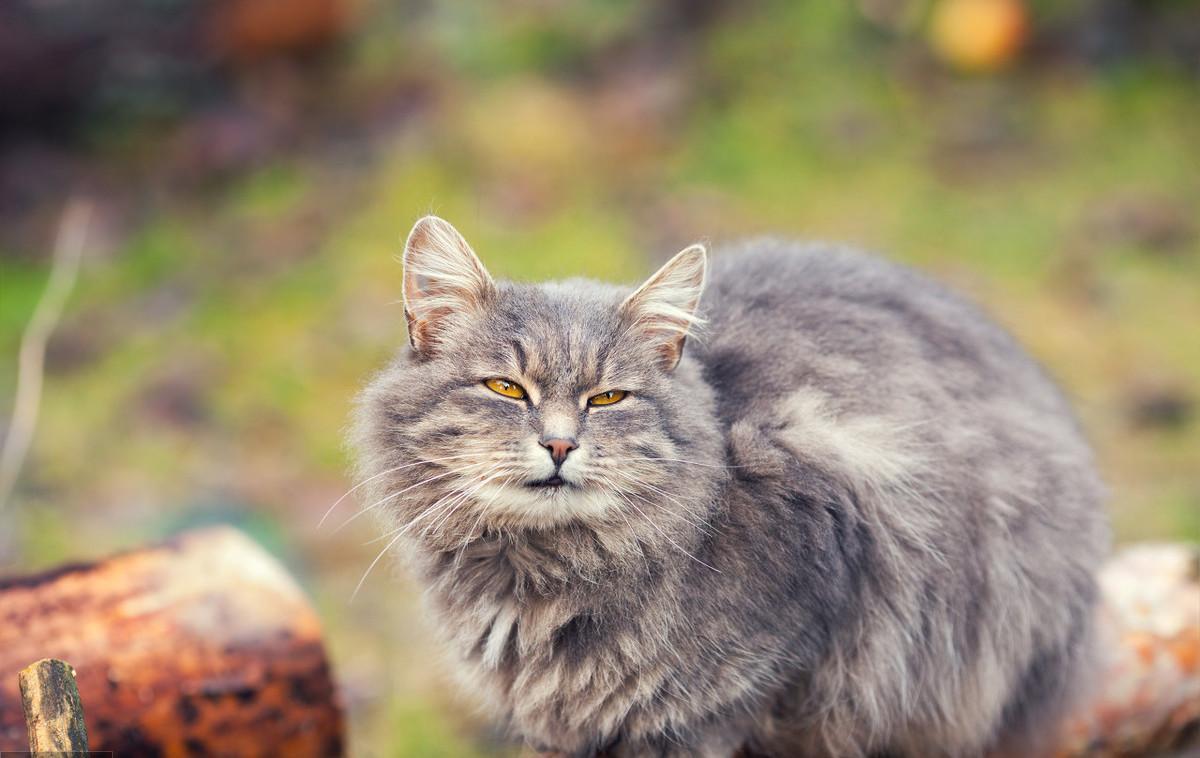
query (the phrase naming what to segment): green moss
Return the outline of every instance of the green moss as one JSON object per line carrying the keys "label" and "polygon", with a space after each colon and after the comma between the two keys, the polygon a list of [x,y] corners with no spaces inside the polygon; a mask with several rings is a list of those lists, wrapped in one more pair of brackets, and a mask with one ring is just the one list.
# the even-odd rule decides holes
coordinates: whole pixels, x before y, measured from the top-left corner
{"label": "green moss", "polygon": [[[35,308],[37,301],[46,285],[47,271],[38,265],[12,258],[0,250],[0,356],[15,356],[19,348],[21,335]],[[15,382],[16,361],[7,359],[0,363],[0,397],[8,397]]]}
{"label": "green moss", "polygon": [[234,217],[241,216],[251,218],[274,218],[283,215],[301,201],[311,189],[307,175],[292,164],[278,164],[259,170],[242,180],[228,191],[227,206]]}
{"label": "green moss", "polygon": [[495,754],[485,750],[464,735],[449,722],[442,711],[433,707],[427,702],[398,702],[393,705],[388,720],[390,724],[389,746],[383,754],[395,758],[470,758]]}

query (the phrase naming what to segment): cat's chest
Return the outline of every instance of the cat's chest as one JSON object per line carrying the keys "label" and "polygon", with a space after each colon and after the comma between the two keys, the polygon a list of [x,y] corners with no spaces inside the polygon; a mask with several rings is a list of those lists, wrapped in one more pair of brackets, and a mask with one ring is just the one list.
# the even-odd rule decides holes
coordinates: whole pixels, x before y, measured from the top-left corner
{"label": "cat's chest", "polygon": [[534,687],[539,680],[547,680],[547,686],[563,686],[574,671],[586,666],[590,659],[604,656],[612,641],[604,639],[593,612],[581,608],[574,598],[520,598],[510,596],[495,598],[478,598],[458,621],[458,628],[447,627],[461,660],[476,670],[479,675],[495,681],[508,694],[515,688]]}
{"label": "cat's chest", "polygon": [[629,720],[646,714],[653,704],[680,698],[682,669],[679,643],[690,636],[677,623],[688,616],[679,609],[677,577],[661,572],[654,574],[585,576],[573,564],[526,556],[480,544],[455,563],[435,565],[452,571],[426,574],[438,628],[459,664],[456,670],[470,690],[483,696],[501,717],[512,720],[524,734],[564,734],[583,729],[594,735],[629,729]]}
{"label": "cat's chest", "polygon": [[486,693],[494,706],[527,733],[562,734],[580,730],[593,734],[613,734],[645,703],[653,703],[670,687],[678,672],[677,661],[664,654],[664,646],[650,639],[634,618],[619,624],[564,598],[519,601],[511,597],[493,605],[480,604],[474,611],[470,634],[455,634],[453,642],[476,690]]}

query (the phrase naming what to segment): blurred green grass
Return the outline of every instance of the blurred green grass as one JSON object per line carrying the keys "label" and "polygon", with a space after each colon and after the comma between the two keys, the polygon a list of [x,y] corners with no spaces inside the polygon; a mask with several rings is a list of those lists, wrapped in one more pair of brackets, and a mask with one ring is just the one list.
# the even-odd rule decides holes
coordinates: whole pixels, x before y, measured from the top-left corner
{"label": "blurred green grass", "polygon": [[[343,431],[355,391],[403,339],[397,254],[411,222],[430,210],[455,221],[497,275],[532,280],[576,275],[632,282],[687,242],[768,233],[851,241],[915,265],[982,300],[1058,376],[1076,402],[1114,492],[1112,511],[1120,539],[1200,539],[1200,428],[1194,408],[1180,423],[1141,425],[1133,411],[1143,394],[1170,391],[1195,404],[1200,383],[1200,251],[1195,224],[1200,215],[1200,103],[1193,78],[1161,66],[1128,64],[1097,71],[1027,67],[984,78],[934,72],[862,22],[851,4],[764,3],[693,33],[673,57],[619,60],[606,75],[583,74],[596,54],[640,23],[637,4],[588,2],[551,10],[530,6],[509,12],[479,4],[445,5],[424,22],[389,16],[365,29],[348,54],[350,82],[427,73],[438,93],[416,116],[371,141],[369,159],[349,163],[333,149],[278,156],[204,194],[159,203],[113,248],[90,258],[51,353],[41,421],[20,494],[7,515],[6,569],[25,571],[154,539],[184,525],[213,519],[237,522],[275,550],[304,581],[322,613],[351,708],[356,754],[384,756],[495,755],[500,744],[453,695],[435,660],[413,588],[380,570],[353,605],[346,598],[374,554],[365,528],[332,535],[314,528],[323,511],[348,487]],[[0,255],[0,354],[12,357],[46,271],[26,256]],[[1139,228],[1139,213],[1178,227],[1183,238],[1166,244]],[[4,358],[0,397],[11,397],[14,373]]]}

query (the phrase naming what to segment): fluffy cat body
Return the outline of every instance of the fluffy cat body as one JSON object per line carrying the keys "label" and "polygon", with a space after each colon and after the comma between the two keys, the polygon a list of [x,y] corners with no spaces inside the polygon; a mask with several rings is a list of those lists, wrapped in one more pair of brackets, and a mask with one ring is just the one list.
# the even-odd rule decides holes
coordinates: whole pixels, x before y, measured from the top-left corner
{"label": "fluffy cat body", "polygon": [[[405,250],[405,296],[411,343],[364,391],[356,418],[355,439],[370,501],[425,589],[427,606],[465,681],[512,730],[537,748],[573,755],[732,755],[737,749],[778,756],[977,755],[991,749],[1029,750],[1083,671],[1098,566],[1108,545],[1101,490],[1088,449],[1057,389],[1007,335],[969,304],[908,269],[851,250],[761,240],[718,256],[706,290],[704,250],[687,249],[637,291],[585,281],[535,285],[494,282],[450,224],[428,217],[417,224]],[[484,383],[493,376],[518,384],[524,398],[501,397]],[[613,389],[628,394],[612,405],[594,406],[588,398]],[[550,437],[576,444],[562,461],[546,445]],[[700,339],[683,340],[700,316],[707,321]]]}

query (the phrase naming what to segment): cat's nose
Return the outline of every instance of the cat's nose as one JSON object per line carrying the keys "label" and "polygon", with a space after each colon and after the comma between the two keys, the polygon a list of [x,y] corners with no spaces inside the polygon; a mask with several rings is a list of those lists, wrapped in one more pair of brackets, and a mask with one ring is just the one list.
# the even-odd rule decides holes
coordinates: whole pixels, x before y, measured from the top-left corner
{"label": "cat's nose", "polygon": [[540,440],[540,444],[549,451],[552,458],[556,466],[561,466],[570,452],[578,447],[577,443],[574,439],[556,438]]}

